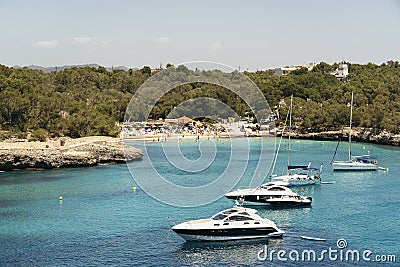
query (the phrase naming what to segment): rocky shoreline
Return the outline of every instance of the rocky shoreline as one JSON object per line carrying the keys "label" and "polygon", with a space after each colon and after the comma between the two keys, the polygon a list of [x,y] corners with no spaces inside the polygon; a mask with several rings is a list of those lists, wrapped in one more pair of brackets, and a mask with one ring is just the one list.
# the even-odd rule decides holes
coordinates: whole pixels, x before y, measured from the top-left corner
{"label": "rocky shoreline", "polygon": [[[352,140],[360,142],[372,143],[385,145],[400,146],[400,134],[396,135],[385,131],[379,133],[375,133],[370,129],[356,128],[358,129],[352,129]],[[314,133],[301,133],[296,131],[292,132],[291,136],[292,138],[301,139],[317,140],[336,141],[340,140],[344,141],[348,140],[349,129],[345,129],[344,131],[329,131]]]}
{"label": "rocky shoreline", "polygon": [[77,167],[92,166],[104,163],[119,163],[134,160],[140,160],[143,155],[142,151],[133,147],[124,145],[121,140],[116,138],[99,136],[100,137],[88,137],[76,139],[65,138],[57,140],[52,140],[45,142],[30,142],[12,141],[0,142],[0,171],[5,171],[23,169],[49,169],[69,167]]}
{"label": "rocky shoreline", "polygon": [[[142,159],[143,153],[140,149],[125,145],[120,139],[111,137],[98,136],[96,137],[88,137],[76,139],[64,138],[57,140],[50,140],[46,142],[29,142],[25,140],[12,140],[0,142],[0,171],[6,171],[24,169],[32,170],[39,169],[51,169],[69,167],[76,167],[93,166],[105,163],[121,163],[123,162]],[[357,128],[352,130],[352,140],[356,141],[396,146],[400,146],[400,135],[395,135],[385,131],[379,133],[375,133],[370,129]],[[347,141],[349,130],[348,128],[341,131],[329,131],[314,133],[302,133],[294,130],[290,137],[299,139],[337,141],[338,140]]]}

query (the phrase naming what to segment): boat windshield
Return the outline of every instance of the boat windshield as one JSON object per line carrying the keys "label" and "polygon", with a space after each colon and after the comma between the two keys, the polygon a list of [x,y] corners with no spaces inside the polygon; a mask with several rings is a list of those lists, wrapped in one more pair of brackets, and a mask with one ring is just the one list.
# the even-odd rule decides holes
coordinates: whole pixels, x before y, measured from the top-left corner
{"label": "boat windshield", "polygon": [[271,191],[284,191],[287,189],[280,187],[272,187],[268,190]]}
{"label": "boat windshield", "polygon": [[230,214],[238,212],[238,210],[236,209],[231,209],[224,211],[223,214],[229,215]]}
{"label": "boat windshield", "polygon": [[220,213],[218,214],[217,214],[210,219],[217,220],[222,220],[226,218],[228,216]]}

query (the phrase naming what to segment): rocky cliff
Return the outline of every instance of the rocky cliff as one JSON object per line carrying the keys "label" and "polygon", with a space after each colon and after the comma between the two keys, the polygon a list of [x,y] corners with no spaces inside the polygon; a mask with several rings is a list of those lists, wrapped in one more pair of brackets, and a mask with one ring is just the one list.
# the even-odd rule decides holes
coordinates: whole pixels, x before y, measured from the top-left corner
{"label": "rocky cliff", "polygon": [[63,139],[55,141],[41,142],[1,142],[0,147],[0,170],[29,169],[47,169],[67,167],[92,166],[101,163],[116,163],[141,159],[143,154],[141,150],[125,145],[118,139],[107,137],[88,137],[79,139]]}

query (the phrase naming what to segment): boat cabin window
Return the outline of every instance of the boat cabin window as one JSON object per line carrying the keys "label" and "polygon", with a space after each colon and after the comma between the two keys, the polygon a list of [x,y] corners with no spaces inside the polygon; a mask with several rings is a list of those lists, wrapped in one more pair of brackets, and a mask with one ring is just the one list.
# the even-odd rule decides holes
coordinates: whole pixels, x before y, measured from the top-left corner
{"label": "boat cabin window", "polygon": [[273,191],[285,191],[285,189],[280,187],[272,187],[268,190]]}
{"label": "boat cabin window", "polygon": [[250,215],[246,212],[242,212],[238,214],[243,215],[249,216]]}
{"label": "boat cabin window", "polygon": [[222,220],[226,218],[228,216],[223,214],[222,214],[218,214],[214,216],[210,219],[217,220]]}
{"label": "boat cabin window", "polygon": [[252,220],[254,219],[244,216],[235,215],[233,216],[232,216],[226,219],[228,220],[225,221],[245,221]]}

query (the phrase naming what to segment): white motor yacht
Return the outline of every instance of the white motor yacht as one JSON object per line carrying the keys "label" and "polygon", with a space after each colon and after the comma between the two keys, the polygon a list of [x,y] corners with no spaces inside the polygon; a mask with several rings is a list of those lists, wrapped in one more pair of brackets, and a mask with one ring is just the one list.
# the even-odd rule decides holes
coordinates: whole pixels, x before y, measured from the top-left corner
{"label": "white motor yacht", "polygon": [[270,199],[278,199],[300,197],[299,195],[280,183],[276,184],[270,182],[255,188],[241,189],[227,193],[225,197],[234,201],[238,201],[244,205],[248,206],[253,205],[271,205]]}
{"label": "white motor yacht", "polygon": [[280,230],[272,220],[260,217],[254,209],[235,206],[235,207],[221,211],[209,219],[193,220],[176,225],[171,228],[174,232],[180,235],[184,239],[188,241],[224,241],[231,240],[254,239],[277,237],[282,237],[284,231]]}

